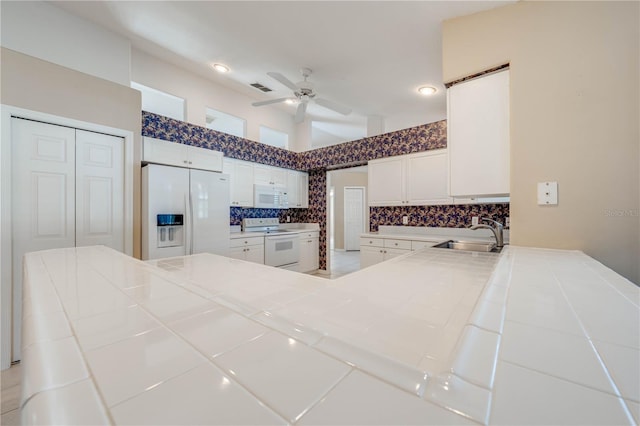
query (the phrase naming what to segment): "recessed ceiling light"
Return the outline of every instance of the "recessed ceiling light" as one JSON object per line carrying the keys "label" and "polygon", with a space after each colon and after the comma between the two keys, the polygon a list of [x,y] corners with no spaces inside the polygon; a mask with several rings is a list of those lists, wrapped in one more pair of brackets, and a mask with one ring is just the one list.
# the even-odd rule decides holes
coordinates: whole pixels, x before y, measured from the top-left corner
{"label": "recessed ceiling light", "polygon": [[221,73],[225,73],[229,71],[229,68],[226,66],[225,65],[216,63],[217,64],[212,65],[213,69]]}
{"label": "recessed ceiling light", "polygon": [[434,87],[430,86],[423,86],[418,89],[418,92],[423,95],[427,96],[435,94],[437,91],[438,90]]}

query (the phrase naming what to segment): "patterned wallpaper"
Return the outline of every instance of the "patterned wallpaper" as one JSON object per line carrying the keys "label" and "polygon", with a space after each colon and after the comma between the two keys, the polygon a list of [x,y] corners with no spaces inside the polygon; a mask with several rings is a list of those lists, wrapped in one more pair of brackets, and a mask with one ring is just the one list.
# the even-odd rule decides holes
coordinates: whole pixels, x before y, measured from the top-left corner
{"label": "patterned wallpaper", "polygon": [[[289,215],[292,223],[317,222],[320,227],[320,268],[325,270],[327,252],[326,167],[337,168],[361,164],[373,159],[406,154],[434,149],[446,148],[446,120],[441,121],[300,153],[296,153],[144,111],[142,115],[142,135],[221,151],[228,157],[291,169],[309,171],[309,209],[259,209],[231,207],[231,225],[239,225],[244,217],[279,217],[283,223]],[[470,225],[471,216],[487,216],[504,223],[504,219],[509,215],[509,204],[383,207],[370,207],[371,230],[376,231],[380,225],[402,225],[402,216],[409,216],[409,226],[465,227]]]}

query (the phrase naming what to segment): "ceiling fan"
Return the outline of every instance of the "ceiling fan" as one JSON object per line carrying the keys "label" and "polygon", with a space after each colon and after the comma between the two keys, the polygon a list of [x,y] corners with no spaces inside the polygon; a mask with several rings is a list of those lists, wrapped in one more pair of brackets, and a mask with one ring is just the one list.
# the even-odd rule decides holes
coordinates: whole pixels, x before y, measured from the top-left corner
{"label": "ceiling fan", "polygon": [[[294,83],[280,73],[274,72],[267,72],[268,75],[293,91],[295,96],[299,103],[294,120],[297,124],[303,121],[309,101],[313,101],[320,106],[339,113],[343,115],[349,115],[352,110],[342,105],[326,99],[316,97],[317,94],[313,91],[313,84],[306,79],[311,75],[312,70],[308,68],[303,68],[300,70],[304,80],[298,83]],[[254,107],[284,102],[292,98],[288,97],[251,103]]]}

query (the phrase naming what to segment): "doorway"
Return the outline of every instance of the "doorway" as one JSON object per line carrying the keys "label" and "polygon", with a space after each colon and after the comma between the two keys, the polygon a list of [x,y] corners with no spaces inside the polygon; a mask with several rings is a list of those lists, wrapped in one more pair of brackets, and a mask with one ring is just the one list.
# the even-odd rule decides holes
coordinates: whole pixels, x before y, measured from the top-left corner
{"label": "doorway", "polygon": [[364,226],[366,221],[364,216],[365,210],[365,187],[344,187],[344,251],[359,251],[360,240],[360,235],[366,231]]}

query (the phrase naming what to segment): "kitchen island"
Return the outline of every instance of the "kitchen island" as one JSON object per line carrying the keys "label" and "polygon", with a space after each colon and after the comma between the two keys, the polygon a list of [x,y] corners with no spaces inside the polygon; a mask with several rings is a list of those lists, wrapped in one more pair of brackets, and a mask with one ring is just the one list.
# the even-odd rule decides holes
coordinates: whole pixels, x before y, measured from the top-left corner
{"label": "kitchen island", "polygon": [[580,252],[506,246],[502,253],[475,253],[432,248],[421,249],[332,281],[207,253],[144,263],[102,246],[32,252],[25,257],[22,423],[95,424],[623,424],[640,422],[640,291],[632,283]]}

